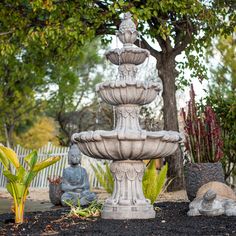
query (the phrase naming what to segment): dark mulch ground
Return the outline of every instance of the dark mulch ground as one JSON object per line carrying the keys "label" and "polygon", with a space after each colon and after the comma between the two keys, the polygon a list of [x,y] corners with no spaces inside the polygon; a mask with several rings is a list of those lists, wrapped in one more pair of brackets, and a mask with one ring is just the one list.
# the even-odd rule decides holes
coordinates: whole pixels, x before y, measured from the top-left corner
{"label": "dark mulch ground", "polygon": [[160,209],[157,213],[155,219],[147,220],[105,220],[100,218],[82,219],[67,217],[68,209],[61,209],[44,212],[26,213],[25,217],[29,222],[20,225],[16,225],[12,223],[6,223],[14,216],[11,214],[4,214],[0,215],[0,235],[80,235],[125,235],[129,236],[148,235],[236,235],[236,217],[228,217],[224,216],[214,217],[205,217],[201,216],[197,217],[188,217],[186,214],[188,210],[188,203],[172,202],[165,202],[156,204]]}

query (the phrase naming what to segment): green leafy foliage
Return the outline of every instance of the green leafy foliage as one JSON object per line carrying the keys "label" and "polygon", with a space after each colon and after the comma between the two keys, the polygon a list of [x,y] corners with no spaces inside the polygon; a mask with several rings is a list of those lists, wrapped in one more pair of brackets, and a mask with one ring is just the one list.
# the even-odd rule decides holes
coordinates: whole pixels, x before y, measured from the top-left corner
{"label": "green leafy foliage", "polygon": [[4,142],[9,146],[13,146],[13,138],[14,130],[17,126],[26,122],[29,120],[34,120],[36,111],[38,115],[43,107],[43,102],[41,98],[36,98],[36,93],[40,90],[41,92],[45,85],[44,75],[41,67],[44,63],[35,62],[29,54],[31,53],[23,50],[13,55],[8,55],[0,59],[0,115],[1,116],[0,123],[0,133],[5,134]]}
{"label": "green leafy foliage", "polygon": [[[168,169],[168,164],[165,164],[158,175],[155,165],[155,160],[151,160],[146,169],[143,178],[142,183],[144,196],[150,200],[152,204],[156,201],[157,198],[164,186],[166,182],[167,171]],[[108,164],[109,163],[105,162],[105,170],[102,168],[100,164],[98,164],[95,167],[92,163],[91,166],[98,180],[101,185],[108,193],[112,193],[113,192],[114,184],[114,180]]]}
{"label": "green leafy foliage", "polygon": [[78,50],[71,55],[67,56],[70,57],[65,61],[54,61],[50,74],[51,90],[49,89],[50,97],[46,111],[46,113],[57,121],[59,126],[59,135],[58,135],[61,145],[69,145],[71,136],[75,132],[79,132],[94,129],[95,121],[99,109],[99,104],[95,97],[95,85],[103,79],[100,71],[104,68],[104,61],[98,52],[101,47],[101,45],[98,40],[93,40],[92,42],[86,43]]}
{"label": "green leafy foliage", "polygon": [[[28,164],[28,168],[26,170],[19,162],[19,160],[16,154],[12,149],[2,146],[0,146],[0,160],[3,164],[5,169],[3,172],[4,176],[7,178],[8,182],[6,188],[13,198],[14,202],[15,220],[16,223],[23,223],[24,217],[24,206],[26,198],[29,192],[30,183],[32,182],[33,178],[37,175],[39,171],[51,165],[60,160],[60,157],[52,157],[48,158],[41,162],[37,162],[38,155],[36,151],[34,151],[24,158],[27,164]],[[15,171],[10,169],[9,162],[15,167]]]}
{"label": "green leafy foliage", "polygon": [[102,168],[101,164],[98,163],[96,166],[91,163],[90,164],[100,184],[108,193],[112,193],[113,192],[114,184],[114,180],[112,174],[110,170],[109,165],[106,161],[105,163],[105,170]]}
{"label": "green leafy foliage", "polygon": [[71,207],[71,209],[69,213],[69,216],[82,218],[95,217],[99,216],[101,212],[102,207],[102,203],[97,201],[96,200],[91,203],[88,207],[81,207],[79,200],[78,201],[78,206],[75,206],[69,202],[66,202],[67,205]]}
{"label": "green leafy foliage", "polygon": [[[35,45],[31,47],[20,49],[12,55],[8,55],[2,60],[0,60],[0,81],[2,86],[0,86],[0,133],[4,138],[0,141],[10,146],[22,139],[27,138],[25,135],[33,125],[40,121],[39,117],[46,113],[49,116],[54,118],[58,123],[60,132],[57,136],[62,140],[61,144],[65,145],[68,144],[72,133],[76,130],[81,130],[81,127],[88,128],[94,124],[94,117],[98,108],[98,103],[94,100],[95,84],[101,81],[101,74],[95,71],[98,65],[102,68],[102,60],[98,53],[98,49],[102,46],[95,40],[92,42],[86,43],[71,54],[66,52],[57,56],[54,53],[45,55],[45,52],[36,47]],[[76,111],[81,111],[78,117],[77,127],[69,122],[67,114]],[[83,122],[83,118],[85,111],[92,113],[90,123]],[[38,145],[42,146],[42,142],[47,139],[42,138]],[[32,136],[32,131],[27,135]],[[27,145],[32,146],[29,141]],[[45,136],[41,133],[40,137]],[[72,131],[70,127],[74,127]]]}
{"label": "green leafy foliage", "polygon": [[155,164],[155,160],[151,160],[146,169],[143,178],[143,183],[142,181],[144,196],[149,199],[150,199],[152,205],[156,200],[157,198],[164,186],[166,182],[167,171],[168,169],[168,164],[165,164],[162,168],[158,174],[156,168]]}
{"label": "green leafy foliage", "polygon": [[49,142],[53,143],[55,145],[59,145],[58,138],[57,140],[58,130],[57,125],[54,119],[50,117],[44,117],[39,117],[39,119],[35,119],[35,121],[33,125],[27,130],[23,132],[24,131],[17,132],[18,134],[14,136],[14,141],[24,147],[30,149],[37,149],[45,145]]}

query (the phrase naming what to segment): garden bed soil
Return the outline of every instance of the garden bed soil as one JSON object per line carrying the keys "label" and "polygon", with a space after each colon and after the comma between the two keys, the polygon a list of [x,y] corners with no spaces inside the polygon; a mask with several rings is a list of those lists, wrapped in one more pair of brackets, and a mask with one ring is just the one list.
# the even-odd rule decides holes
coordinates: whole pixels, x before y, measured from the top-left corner
{"label": "garden bed soil", "polygon": [[68,216],[69,208],[55,208],[49,211],[41,212],[27,212],[25,215],[26,223],[18,225],[11,222],[14,216],[13,214],[6,213],[0,215],[0,235],[81,235],[110,235],[123,235],[131,236],[146,235],[226,235],[236,235],[236,217],[219,216],[217,217],[206,217],[202,216],[192,217],[187,216],[189,202],[161,202],[156,204],[156,219],[138,220],[106,220],[99,217],[83,219]]}

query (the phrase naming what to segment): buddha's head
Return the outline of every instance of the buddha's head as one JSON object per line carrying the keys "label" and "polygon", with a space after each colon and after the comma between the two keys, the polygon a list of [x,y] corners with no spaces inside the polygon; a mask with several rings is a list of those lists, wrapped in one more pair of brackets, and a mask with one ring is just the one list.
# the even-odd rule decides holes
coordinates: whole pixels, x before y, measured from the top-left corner
{"label": "buddha's head", "polygon": [[77,165],[81,163],[81,153],[76,144],[72,144],[69,150],[68,155],[68,164],[71,165]]}

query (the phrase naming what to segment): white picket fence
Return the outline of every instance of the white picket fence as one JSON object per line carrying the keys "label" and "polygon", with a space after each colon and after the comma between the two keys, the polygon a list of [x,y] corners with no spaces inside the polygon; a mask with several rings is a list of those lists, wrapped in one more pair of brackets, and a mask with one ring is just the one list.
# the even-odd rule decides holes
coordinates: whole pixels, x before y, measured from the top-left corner
{"label": "white picket fence", "polygon": [[[51,143],[49,142],[48,144],[42,147],[38,150],[38,161],[41,161],[46,158],[52,156],[59,156],[61,157],[60,161],[40,171],[31,184],[31,187],[37,188],[41,188],[48,187],[49,185],[48,177],[53,178],[51,177],[55,177],[62,176],[63,169],[68,166],[68,155],[69,147],[61,147],[55,146]],[[96,166],[97,162],[101,164],[105,162],[98,160],[83,155],[81,161],[81,166],[83,166],[87,171],[89,179],[90,185],[91,187],[95,188],[99,188],[101,187],[98,182],[90,163],[91,163]],[[23,158],[33,150],[26,149],[22,147],[18,144],[14,149],[18,156],[21,164],[23,164]],[[6,179],[4,175],[3,174],[3,167],[1,163],[0,166],[0,187],[5,187],[6,185]]]}
{"label": "white picket fence", "polygon": [[[55,146],[49,142],[48,144],[42,147],[38,151],[38,161],[41,161],[46,158],[52,156],[59,156],[62,158],[58,162],[41,171],[35,178],[31,184],[31,187],[37,188],[41,188],[48,187],[49,185],[48,177],[55,177],[62,176],[63,169],[68,166],[68,155],[69,147],[61,147]],[[91,163],[96,166],[98,162],[101,166],[105,168],[104,164],[103,166],[104,161],[99,160],[88,157],[84,155],[82,157],[81,164],[87,171],[89,179],[90,185],[93,188],[101,188],[100,184],[99,184],[97,179],[92,168],[91,167]],[[18,144],[14,149],[18,156],[21,164],[23,164],[23,158],[33,150],[23,148]],[[6,187],[6,179],[3,173],[3,167],[0,162],[0,187]],[[236,182],[236,176],[233,176],[228,179],[228,183],[235,186]]]}

